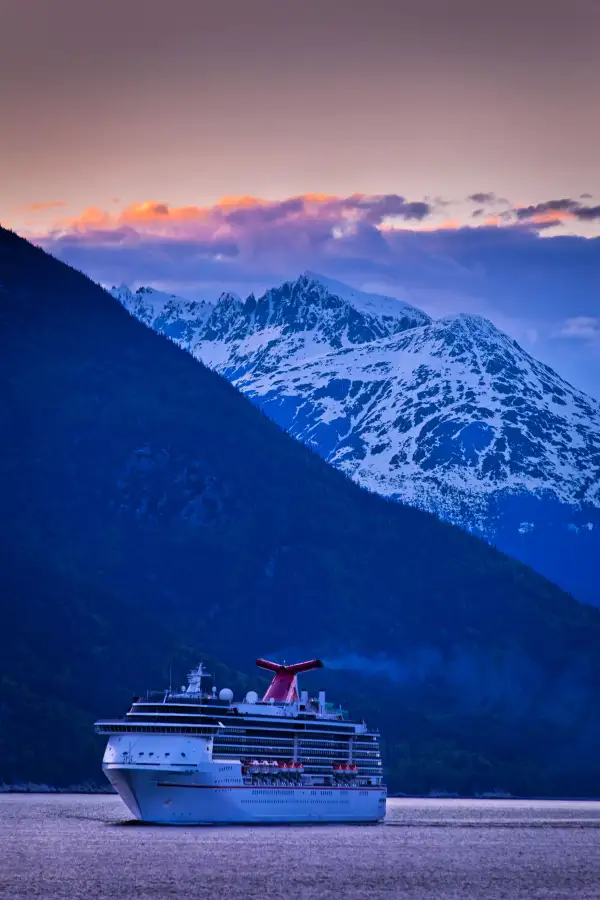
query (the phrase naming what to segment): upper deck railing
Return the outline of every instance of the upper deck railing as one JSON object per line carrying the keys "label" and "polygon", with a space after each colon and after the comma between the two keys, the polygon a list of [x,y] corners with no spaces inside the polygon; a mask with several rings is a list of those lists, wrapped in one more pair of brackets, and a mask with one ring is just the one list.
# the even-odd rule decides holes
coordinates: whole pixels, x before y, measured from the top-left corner
{"label": "upper deck railing", "polygon": [[317,700],[310,700],[305,706],[296,702],[269,700],[256,700],[249,704],[246,700],[238,701],[224,701],[212,695],[205,693],[192,694],[185,692],[148,690],[145,695],[133,698],[133,705],[158,705],[196,706],[203,705],[214,706],[215,710],[237,710],[242,706],[244,714],[251,714],[253,710],[257,715],[265,715],[271,710],[276,710],[280,713],[292,709],[294,715],[307,716],[324,719],[340,719],[345,721],[349,719],[349,712],[341,707],[337,707],[328,702],[324,708],[319,708]]}

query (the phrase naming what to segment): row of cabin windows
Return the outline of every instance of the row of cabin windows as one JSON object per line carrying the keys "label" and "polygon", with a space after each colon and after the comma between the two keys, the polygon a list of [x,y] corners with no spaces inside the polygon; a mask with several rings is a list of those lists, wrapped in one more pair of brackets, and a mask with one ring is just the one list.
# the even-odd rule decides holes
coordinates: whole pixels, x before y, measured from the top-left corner
{"label": "row of cabin windows", "polygon": [[[204,736],[212,734],[210,730],[197,727],[182,726],[165,729],[159,726],[145,725],[134,726],[124,725],[103,726],[103,731],[111,733],[158,733],[166,735],[175,734],[186,734]],[[241,745],[249,749],[261,747],[261,741],[257,738],[239,738],[226,743],[217,737],[214,745],[224,752],[230,750],[232,746]],[[357,759],[364,757],[380,757],[379,750],[365,751],[354,743],[353,756]],[[299,741],[299,747],[301,751],[310,750],[311,754],[317,755],[327,755],[327,751],[318,747],[312,747],[310,741]],[[268,753],[272,745],[276,742],[283,750],[286,746],[290,749],[290,740],[269,738],[269,744],[262,743]],[[332,748],[347,750],[348,744],[337,742],[327,742]]]}
{"label": "row of cabin windows", "polygon": [[[292,747],[287,748],[287,751],[281,752],[285,748],[267,747],[225,747],[217,743],[213,752],[226,756],[240,756],[245,751],[253,750],[257,757],[267,756],[277,759],[287,759],[292,751]],[[348,762],[349,756],[347,748],[343,752],[328,750],[318,750],[301,748],[297,755],[299,760],[304,759],[317,759],[321,761],[330,760]],[[351,760],[356,763],[363,763],[367,765],[379,765],[381,753],[372,753],[368,755],[354,752]]]}
{"label": "row of cabin windows", "polygon": [[325,748],[332,748],[347,747],[349,743],[349,740],[341,741],[330,741],[317,739],[310,737],[301,737],[299,740],[299,746],[309,746],[316,745]]}
{"label": "row of cabin windows", "polygon": [[[261,799],[258,800],[249,798],[242,798],[241,802],[245,804],[250,803],[254,804],[258,803],[271,804],[289,804],[289,799],[277,799],[279,798]],[[328,801],[311,798],[294,798],[294,804],[307,804],[311,806],[328,802]],[[344,798],[340,799],[336,798],[337,803],[348,805],[349,803],[349,798]]]}
{"label": "row of cabin windows", "polygon": [[266,744],[273,745],[282,745],[289,746],[293,745],[293,737],[277,738],[269,736],[267,737],[254,737],[216,734],[216,741],[220,744],[241,744],[262,745]]}
{"label": "row of cabin windows", "polygon": [[338,744],[346,744],[353,736],[340,736],[334,741],[307,734],[303,732],[296,735],[287,733],[283,734],[278,734],[272,731],[268,731],[255,729],[239,729],[234,732],[233,729],[226,728],[218,730],[219,738],[224,739],[237,740],[242,739],[257,740],[280,741],[291,741],[296,739],[302,742],[313,742],[326,746]]}
{"label": "row of cabin windows", "polygon": [[[287,798],[296,796],[296,791],[294,790],[276,789],[271,788],[269,789],[258,789],[252,790],[252,796],[263,796],[273,797],[274,794],[276,797],[282,795]],[[331,790],[316,790],[312,789],[310,792],[311,797],[321,796],[333,796],[334,792]],[[348,792],[342,791],[342,796],[346,795]]]}
{"label": "row of cabin windows", "polygon": [[[287,759],[291,755],[295,755],[299,759],[317,759],[323,761],[329,760],[340,761],[348,761],[350,756],[348,747],[335,750],[323,750],[312,748],[299,748],[295,754],[293,747],[252,746],[232,745],[224,745],[214,742],[214,754],[228,758],[247,755],[255,756],[261,758]],[[367,765],[377,765],[381,759],[381,755],[378,751],[368,754],[353,751],[351,759],[355,762],[361,762]]]}
{"label": "row of cabin windows", "polygon": [[[293,742],[293,737],[278,738],[268,735],[260,737],[253,735],[231,736],[227,734],[217,733],[214,741],[219,745],[249,745],[256,746],[263,745],[270,746],[279,745],[290,746]],[[302,748],[309,748],[317,750],[322,748],[343,749],[347,749],[350,741],[329,741],[303,737],[298,739],[298,746]],[[353,742],[354,749],[370,754],[377,752],[377,745]],[[363,747],[368,747],[368,750],[363,750]]]}
{"label": "row of cabin windows", "polygon": [[[323,732],[314,732],[292,727],[264,729],[259,726],[249,725],[243,728],[234,728],[227,726],[219,730],[222,736],[229,734],[245,734],[256,737],[263,737],[271,739],[284,738],[291,739],[296,736],[300,739],[319,740],[314,734],[323,734]],[[205,717],[178,715],[180,716],[166,715],[145,715],[142,717],[128,716],[126,721],[143,721],[156,724],[161,723],[211,725],[216,728],[218,724],[217,719],[210,719]],[[336,737],[340,740],[347,740],[355,737],[352,731],[332,734],[332,737]]]}
{"label": "row of cabin windows", "polygon": [[[295,746],[292,742],[278,743],[263,740],[248,742],[240,740],[222,741],[217,738],[214,742],[215,748],[225,751],[247,751],[271,752],[281,755],[291,753]],[[350,749],[348,744],[330,748],[323,748],[302,744],[297,746],[300,754],[307,753],[329,756],[349,755]],[[368,751],[358,750],[356,748],[352,751],[354,755],[368,757],[376,757],[380,755],[378,750]]]}
{"label": "row of cabin windows", "polygon": [[[331,767],[321,762],[319,763],[304,763],[304,770],[315,770],[319,772],[325,771],[329,774],[331,771]],[[358,766],[360,774],[367,774],[370,772],[381,773],[381,769],[377,766]],[[341,776],[345,774],[344,772],[340,772]]]}
{"label": "row of cabin windows", "polygon": [[153,733],[165,735],[182,734],[187,734],[199,736],[211,735],[213,732],[205,728],[195,727],[174,727],[167,730],[161,726],[139,725],[135,726],[121,725],[113,725],[109,726],[101,726],[101,733]]}

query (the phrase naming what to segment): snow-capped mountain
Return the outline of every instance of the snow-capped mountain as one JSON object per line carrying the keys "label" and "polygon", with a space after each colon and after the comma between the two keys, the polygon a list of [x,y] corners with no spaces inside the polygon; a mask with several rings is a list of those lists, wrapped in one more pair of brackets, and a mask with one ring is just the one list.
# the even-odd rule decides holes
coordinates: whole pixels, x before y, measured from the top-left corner
{"label": "snow-capped mountain", "polygon": [[201,303],[197,325],[195,304],[148,288],[139,288],[134,294],[124,285],[111,291],[137,318],[176,339],[206,364],[216,369],[243,389],[238,379],[248,376],[249,384],[256,375],[274,371],[286,364],[324,355],[330,351],[368,343],[431,321],[425,313],[393,298],[357,291],[342,284],[308,272],[296,280],[268,291],[258,299],[251,295],[243,302],[236,294],[222,293],[214,305]]}
{"label": "snow-capped mountain", "polygon": [[148,287],[141,287],[135,292],[131,291],[127,285],[123,284],[119,287],[113,287],[111,292],[135,317],[156,330],[167,335],[187,347],[199,328],[201,328],[213,310],[213,304],[203,301],[192,301]]}
{"label": "snow-capped mountain", "polygon": [[196,316],[185,301],[168,298],[141,288],[134,296],[124,288],[112,291],[134,314],[158,330],[170,334],[206,364],[221,372],[284,428],[370,490],[429,510],[477,533],[530,564],[583,599],[600,603],[600,448],[600,404],[573,388],[482,317],[461,315],[433,322],[425,313],[392,298],[362,293],[308,272],[302,277],[244,301],[228,293]]}
{"label": "snow-capped mountain", "polygon": [[568,385],[545,365],[535,360],[484,318],[460,314],[359,347],[349,348],[254,378],[247,391],[274,418],[284,423],[298,438],[325,453],[329,461],[342,468],[371,490],[422,505],[429,505],[433,496],[449,517],[453,515],[449,493],[471,491],[477,496],[502,489],[551,490],[564,503],[576,499],[600,506],[600,405]]}
{"label": "snow-capped mountain", "polygon": [[366,344],[430,321],[425,313],[391,298],[355,291],[343,285],[306,273],[298,279],[270,290],[257,299],[252,295],[244,302],[230,294],[222,295],[203,329],[192,344],[192,352],[210,366],[216,368],[243,390],[259,375],[274,372],[293,361],[298,364],[331,351]]}

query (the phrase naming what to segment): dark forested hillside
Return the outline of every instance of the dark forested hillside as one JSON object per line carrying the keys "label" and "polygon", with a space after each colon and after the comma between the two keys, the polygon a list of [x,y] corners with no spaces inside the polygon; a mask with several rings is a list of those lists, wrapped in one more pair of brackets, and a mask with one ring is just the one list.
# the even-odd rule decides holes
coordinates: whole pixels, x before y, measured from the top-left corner
{"label": "dark forested hillside", "polygon": [[[326,677],[344,702],[385,720],[394,787],[436,787],[441,774],[405,753],[453,759],[469,786],[494,787],[497,773],[514,783],[540,784],[555,792],[594,777],[590,753],[598,734],[598,711],[600,614],[579,604],[538,575],[467,534],[431,516],[362,491],[264,417],[228,383],[136,320],[98,286],[10,232],[0,230],[0,533],[6,548],[1,603],[17,645],[0,660],[0,714],[13,736],[27,735],[30,749],[21,769],[5,736],[0,744],[0,778],[34,778],[42,746],[59,746],[65,734],[72,736],[69,753],[85,761],[76,777],[83,778],[94,754],[84,722],[116,703],[135,684],[143,688],[177,647],[186,666],[191,652],[206,651],[229,666],[248,672],[257,653],[322,655],[333,670]],[[51,701],[60,721],[33,732],[22,711],[29,699],[38,711]],[[354,676],[344,681],[336,670],[375,671],[359,690]],[[31,630],[37,618],[44,634]]]}
{"label": "dark forested hillside", "polygon": [[[102,783],[98,765],[104,743],[93,734],[92,722],[100,715],[122,715],[133,694],[148,687],[161,688],[167,684],[171,673],[182,679],[189,667],[196,664],[203,647],[188,645],[184,635],[177,635],[145,616],[142,610],[133,611],[109,593],[64,574],[55,565],[5,540],[0,547],[0,595],[2,599],[2,627],[0,631],[0,782],[13,783],[26,780],[64,786],[90,781]],[[239,692],[249,690],[250,682],[211,659],[206,651],[201,653],[219,685],[228,684]]]}

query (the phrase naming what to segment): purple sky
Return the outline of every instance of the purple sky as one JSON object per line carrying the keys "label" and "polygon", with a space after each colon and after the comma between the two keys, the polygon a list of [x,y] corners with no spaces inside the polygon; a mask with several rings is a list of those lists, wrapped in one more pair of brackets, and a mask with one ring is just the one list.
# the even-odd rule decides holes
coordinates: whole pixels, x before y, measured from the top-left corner
{"label": "purple sky", "polygon": [[[484,313],[581,387],[600,395],[600,239],[600,58],[600,2],[593,0],[391,0],[301,2],[274,0],[169,0],[104,0],[100,4],[73,0],[0,0],[0,222],[28,235],[45,236],[43,244],[103,282],[153,283],[191,296],[264,285],[310,267],[358,285],[394,292],[437,314],[462,309]],[[219,201],[223,197],[264,198],[262,202]]]}

